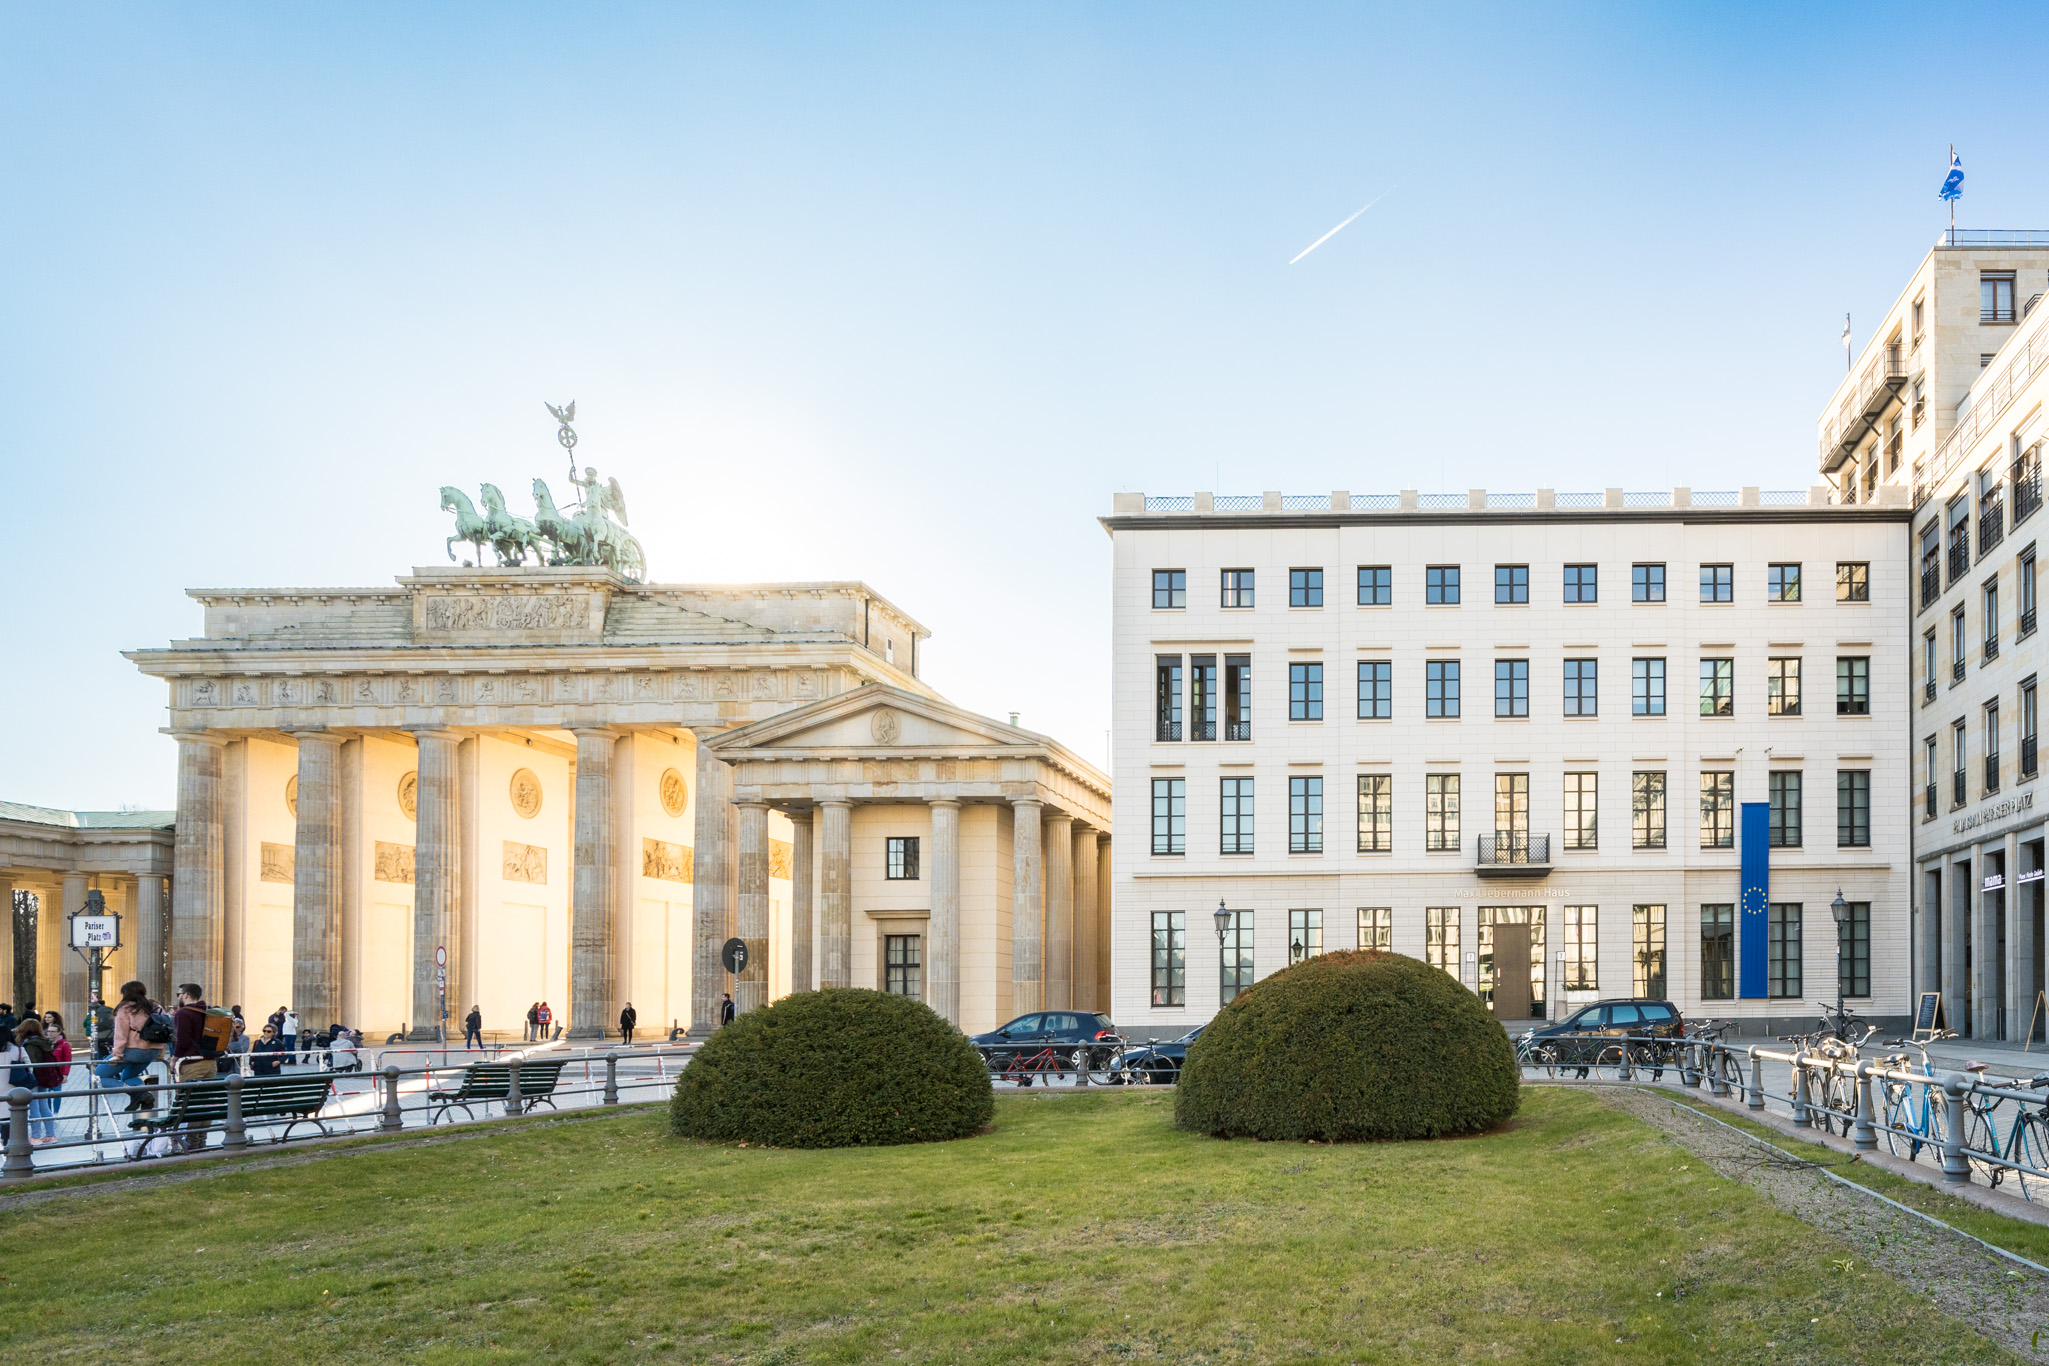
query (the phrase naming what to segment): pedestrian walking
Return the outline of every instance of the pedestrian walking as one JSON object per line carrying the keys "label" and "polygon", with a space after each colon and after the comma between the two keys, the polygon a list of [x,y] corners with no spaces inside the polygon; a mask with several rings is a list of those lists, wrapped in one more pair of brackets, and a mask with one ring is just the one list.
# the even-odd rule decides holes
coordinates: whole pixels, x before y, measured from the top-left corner
{"label": "pedestrian walking", "polygon": [[525,1041],[532,1042],[537,1037],[540,1003],[537,1001],[531,1004],[525,1016]]}
{"label": "pedestrian walking", "polygon": [[251,1075],[259,1077],[277,1075],[288,1054],[286,1046],[273,1025],[265,1023],[259,1037],[252,1046],[248,1061]]}
{"label": "pedestrian walking", "polygon": [[280,1026],[280,1035],[285,1041],[288,1048],[296,1050],[299,1045],[300,1022],[297,1013],[289,1005],[283,1008],[283,1017]]}
{"label": "pedestrian walking", "polygon": [[34,1079],[34,1096],[31,1102],[30,1138],[31,1144],[42,1145],[56,1141],[56,1122],[62,1107],[61,1093],[68,1074],[72,1051],[63,1031],[61,1017],[55,1012],[49,1012],[41,1019],[24,1019],[17,1028],[17,1040],[29,1062]]}
{"label": "pedestrian walking", "polygon": [[721,1026],[732,1023],[735,1018],[736,1012],[734,1003],[730,993],[724,993],[720,1009],[720,1020]]}
{"label": "pedestrian walking", "polygon": [[629,1000],[621,1011],[619,1020],[623,1043],[629,1045],[633,1043],[633,1034],[637,1019],[637,1013]]}
{"label": "pedestrian walking", "polygon": [[474,1047],[482,1050],[484,1045],[481,1036],[482,1017],[479,1006],[473,1004],[472,1008],[465,1018],[465,1048]]}
{"label": "pedestrian walking", "polygon": [[114,1011],[111,1047],[107,1059],[96,1066],[95,1075],[104,1089],[127,1089],[130,1094],[124,1112],[153,1108],[156,1102],[152,1089],[137,1085],[151,1066],[163,1059],[165,1046],[174,1041],[172,1023],[149,997],[146,986],[140,981],[131,981],[122,985],[120,1002]]}

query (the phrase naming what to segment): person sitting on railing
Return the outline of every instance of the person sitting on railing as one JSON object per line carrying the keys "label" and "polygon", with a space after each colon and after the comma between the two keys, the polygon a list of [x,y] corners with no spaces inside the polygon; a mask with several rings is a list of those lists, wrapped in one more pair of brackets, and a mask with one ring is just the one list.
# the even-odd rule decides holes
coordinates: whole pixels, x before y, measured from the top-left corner
{"label": "person sitting on railing", "polygon": [[289,1059],[290,1048],[279,1034],[275,1025],[267,1023],[263,1026],[260,1036],[251,1047],[248,1063],[251,1075],[258,1077],[278,1075],[282,1064]]}
{"label": "person sitting on railing", "polygon": [[[132,980],[121,987],[121,1000],[113,1014],[112,1045],[108,1059],[95,1067],[96,1076],[104,1089],[127,1089],[131,1092],[124,1112],[153,1108],[156,1100],[152,1091],[137,1085],[150,1067],[163,1057],[164,1046],[172,1040],[161,1022],[153,1023],[161,1010],[148,996],[145,984]],[[145,1032],[162,1038],[144,1039]]]}

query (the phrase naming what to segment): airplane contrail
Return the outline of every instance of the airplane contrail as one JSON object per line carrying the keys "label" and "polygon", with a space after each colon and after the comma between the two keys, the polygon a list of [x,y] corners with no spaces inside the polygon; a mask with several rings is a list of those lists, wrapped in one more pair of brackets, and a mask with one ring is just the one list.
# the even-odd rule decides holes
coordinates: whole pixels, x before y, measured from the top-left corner
{"label": "airplane contrail", "polygon": [[1391,191],[1386,191],[1327,232],[1289,262],[1291,266],[1305,257],[1363,214]]}

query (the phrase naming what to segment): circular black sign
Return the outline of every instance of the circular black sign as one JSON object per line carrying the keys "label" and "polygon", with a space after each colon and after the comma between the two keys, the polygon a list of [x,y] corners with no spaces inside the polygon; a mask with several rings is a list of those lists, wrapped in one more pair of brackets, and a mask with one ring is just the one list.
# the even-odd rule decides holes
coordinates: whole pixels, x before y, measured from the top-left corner
{"label": "circular black sign", "polygon": [[744,973],[749,956],[749,951],[746,943],[743,939],[735,937],[726,941],[721,950],[721,960],[726,970],[735,976]]}

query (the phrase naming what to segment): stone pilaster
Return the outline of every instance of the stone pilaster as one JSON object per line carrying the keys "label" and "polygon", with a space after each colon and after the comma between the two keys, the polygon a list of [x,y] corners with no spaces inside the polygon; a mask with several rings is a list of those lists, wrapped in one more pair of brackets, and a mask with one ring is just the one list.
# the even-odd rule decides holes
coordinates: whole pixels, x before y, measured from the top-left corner
{"label": "stone pilaster", "polygon": [[930,862],[930,899],[926,967],[927,1003],[951,1024],[960,1025],[961,912],[960,897],[960,802],[947,799],[930,800],[932,855]]}
{"label": "stone pilaster", "polygon": [[321,1028],[340,1020],[341,894],[341,855],[338,820],[341,740],[327,732],[298,733],[293,906],[293,961],[290,999],[306,1028]]}
{"label": "stone pilaster", "polygon": [[1073,841],[1074,925],[1073,1006],[1083,1010],[1102,1010],[1102,1003],[1097,1000],[1097,892],[1098,888],[1096,831],[1076,821],[1072,833]]}
{"label": "stone pilaster", "polygon": [[1915,923],[1916,945],[1914,968],[1914,990],[1917,994],[1930,991],[1941,992],[1943,985],[1940,976],[1942,927],[1941,864],[1922,866],[1916,870],[1917,884],[1915,890],[1918,912]]}
{"label": "stone pilaster", "polygon": [[719,732],[708,729],[697,732],[696,771],[697,803],[695,812],[692,887],[692,1012],[690,1036],[702,1038],[718,1027],[724,975],[719,953],[736,910],[732,864],[734,819],[731,768],[703,743]]}
{"label": "stone pilaster", "polygon": [[734,980],[733,993],[737,1013],[744,1013],[768,1004],[769,857],[768,806],[761,801],[736,802],[738,837],[736,867],[737,905],[737,935],[747,946],[748,958],[744,971]]}
{"label": "stone pilaster", "polygon": [[1998,924],[2004,903],[2005,888],[1985,890],[1983,884],[1991,869],[1994,854],[2003,852],[2000,843],[1989,842],[1977,845],[1971,882],[1977,911],[1973,959],[1974,988],[1973,1035],[1977,1040],[1988,1041],[1999,1039],[2003,1015],[2002,1008],[2005,965],[1998,946]]}
{"label": "stone pilaster", "polygon": [[1073,989],[1074,935],[1073,817],[1057,812],[1047,818],[1044,839],[1045,856],[1046,920],[1044,951],[1044,1009],[1072,1009],[1075,1005]]}
{"label": "stone pilaster", "polygon": [[[61,915],[46,925],[39,916],[38,933],[40,943],[54,943],[58,969],[59,994],[57,1005],[69,1029],[77,1029],[85,1014],[89,991],[86,959],[69,947],[69,917],[84,910],[91,877],[83,872],[68,872],[63,875]],[[50,1008],[39,995],[38,1006],[44,1009]]]}
{"label": "stone pilaster", "polygon": [[813,988],[814,928],[813,890],[815,811],[803,810],[792,815],[791,986],[792,991],[807,991]]}
{"label": "stone pilaster", "polygon": [[413,938],[411,1036],[418,1040],[432,1039],[441,1025],[442,989],[437,975],[436,948],[448,949],[448,980],[459,981],[455,937],[460,896],[460,836],[457,805],[459,735],[452,731],[430,730],[415,732],[418,749],[415,831],[414,934]]}
{"label": "stone pilaster", "polygon": [[1112,986],[1114,960],[1113,947],[1114,939],[1112,917],[1111,835],[1098,831],[1096,837],[1096,867],[1097,871],[1096,912],[1097,1009],[1114,1017],[1115,1007]]}
{"label": "stone pilaster", "polygon": [[851,851],[851,803],[826,799],[819,804],[819,987],[846,987],[851,985],[852,893]]}
{"label": "stone pilaster", "polygon": [[1972,912],[1977,900],[1974,863],[1968,855],[1961,861],[1952,860],[1944,866],[1943,879],[1945,888],[1944,921],[1948,936],[1944,964],[1948,995],[1944,1005],[1948,1027],[1962,1033],[1971,1027],[1969,1008],[1971,983],[1967,969],[1971,939]]}
{"label": "stone pilaster", "polygon": [[1012,1015],[1019,1015],[1043,1009],[1043,908],[1042,805],[1035,799],[1013,800],[1013,902],[1011,922],[1012,946]]}
{"label": "stone pilaster", "polygon": [[570,1039],[604,1038],[616,1014],[612,940],[615,864],[612,781],[616,734],[608,728],[575,730],[577,745],[571,890]]}
{"label": "stone pilaster", "polygon": [[340,961],[338,979],[343,1021],[354,1026],[363,1023],[362,970],[363,911],[366,891],[363,806],[364,742],[353,738],[340,747],[336,820],[340,855]]}
{"label": "stone pilaster", "polygon": [[[136,881],[134,926],[132,931],[135,948],[135,979],[144,982],[154,999],[168,1000],[172,992],[166,982],[166,963],[169,930],[166,877],[156,874],[141,874]],[[118,997],[119,982],[108,983],[106,996],[110,1001]],[[11,957],[0,957],[0,963],[11,964]]]}
{"label": "stone pilaster", "polygon": [[479,965],[481,960],[482,902],[483,883],[501,864],[483,848],[480,824],[482,741],[473,734],[460,740],[456,759],[458,776],[456,803],[460,865],[466,872],[459,882],[448,984],[451,1037],[461,1033],[461,1021],[480,996]]}
{"label": "stone pilaster", "polygon": [[15,889],[15,881],[11,875],[0,873],[0,1000],[13,1005],[19,1005],[21,999],[16,990],[15,975],[13,898]]}
{"label": "stone pilaster", "polygon": [[224,928],[223,761],[224,740],[202,733],[178,733],[178,778],[170,957],[170,989],[183,982],[218,983],[221,979]]}

